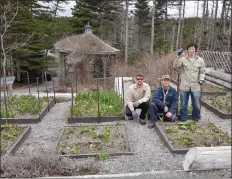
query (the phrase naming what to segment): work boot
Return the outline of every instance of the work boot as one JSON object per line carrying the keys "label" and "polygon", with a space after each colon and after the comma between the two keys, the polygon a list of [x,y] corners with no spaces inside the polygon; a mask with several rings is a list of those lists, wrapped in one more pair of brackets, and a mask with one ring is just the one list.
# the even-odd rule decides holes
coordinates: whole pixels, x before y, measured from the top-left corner
{"label": "work boot", "polygon": [[145,119],[139,119],[139,123],[142,125],[145,125],[146,123]]}
{"label": "work boot", "polygon": [[155,127],[155,122],[153,121],[152,120],[148,126],[149,129],[151,129]]}

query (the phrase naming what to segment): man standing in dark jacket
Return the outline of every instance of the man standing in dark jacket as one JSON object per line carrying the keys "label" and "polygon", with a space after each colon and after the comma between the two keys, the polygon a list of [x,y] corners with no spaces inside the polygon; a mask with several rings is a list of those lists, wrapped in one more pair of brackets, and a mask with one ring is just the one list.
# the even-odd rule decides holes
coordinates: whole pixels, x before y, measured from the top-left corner
{"label": "man standing in dark jacket", "polygon": [[175,88],[171,87],[170,84],[170,76],[168,75],[163,75],[161,81],[162,87],[156,89],[153,95],[151,104],[150,105],[150,114],[151,124],[147,127],[152,128],[154,127],[154,123],[160,121],[159,118],[158,113],[163,113],[163,120],[166,122],[171,121],[175,121],[176,117],[176,113],[178,102],[178,94]]}

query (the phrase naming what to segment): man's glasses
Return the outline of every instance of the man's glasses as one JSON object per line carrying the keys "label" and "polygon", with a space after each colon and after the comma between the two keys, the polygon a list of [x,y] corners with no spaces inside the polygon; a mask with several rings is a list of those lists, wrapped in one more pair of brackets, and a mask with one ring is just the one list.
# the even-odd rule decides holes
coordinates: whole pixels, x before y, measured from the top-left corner
{"label": "man's glasses", "polygon": [[142,80],[144,79],[141,78],[136,78],[137,81]]}

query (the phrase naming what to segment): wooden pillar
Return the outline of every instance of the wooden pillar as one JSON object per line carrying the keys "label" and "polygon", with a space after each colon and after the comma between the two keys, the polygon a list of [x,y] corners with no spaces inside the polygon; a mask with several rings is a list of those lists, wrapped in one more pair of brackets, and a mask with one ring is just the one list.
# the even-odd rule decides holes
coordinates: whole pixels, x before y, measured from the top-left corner
{"label": "wooden pillar", "polygon": [[106,74],[107,60],[108,60],[106,56],[103,56],[102,60],[103,62],[103,71],[104,85],[104,90],[106,87]]}
{"label": "wooden pillar", "polygon": [[60,65],[59,63],[60,68],[59,79],[59,85],[62,86],[66,85],[65,82],[66,77],[65,76],[65,66],[64,59],[65,57],[63,52],[59,52],[59,57]]}

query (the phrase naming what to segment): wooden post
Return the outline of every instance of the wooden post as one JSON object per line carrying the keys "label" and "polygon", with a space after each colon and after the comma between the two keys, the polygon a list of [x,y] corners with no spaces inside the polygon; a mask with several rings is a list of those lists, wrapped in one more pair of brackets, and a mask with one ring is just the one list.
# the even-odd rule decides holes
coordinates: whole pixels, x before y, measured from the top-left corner
{"label": "wooden post", "polygon": [[190,149],[185,156],[185,161],[184,159],[183,165],[184,171],[199,170],[207,170],[222,169],[231,168],[231,146],[220,146],[218,147],[195,147]]}
{"label": "wooden post", "polygon": [[76,80],[75,78],[76,82],[75,85],[76,83],[76,95],[77,93],[77,75],[78,77],[77,73],[77,69],[75,69],[76,75]]}
{"label": "wooden post", "polygon": [[97,106],[98,104],[97,108],[98,106],[98,121],[100,124],[100,110],[99,97],[99,92],[98,79],[98,73],[97,76],[97,95],[98,101],[97,99],[98,103]]}
{"label": "wooden post", "polygon": [[49,99],[48,92],[47,79],[47,75],[45,71],[45,75],[46,89],[47,96],[48,104],[48,111],[50,111],[49,106]]}
{"label": "wooden post", "polygon": [[6,118],[8,118],[8,114],[7,103],[6,88],[6,78],[3,79],[4,93],[4,101],[6,112]]}
{"label": "wooden post", "polygon": [[29,93],[30,95],[30,84],[29,77],[29,73],[27,72],[28,85]]}
{"label": "wooden post", "polygon": [[55,103],[56,103],[55,91],[54,78],[52,76],[53,88],[54,95]]}
{"label": "wooden post", "polygon": [[71,118],[73,118],[73,111],[74,103],[73,105],[74,100],[73,93],[73,82],[71,82],[71,96],[72,100],[71,107]]}
{"label": "wooden post", "polygon": [[122,77],[122,94],[123,106],[124,108],[124,84],[123,75]]}
{"label": "wooden post", "polygon": [[40,101],[39,96],[39,77],[37,77],[37,84],[38,96],[38,103]]}
{"label": "wooden post", "polygon": [[104,56],[102,60],[103,62],[103,71],[104,85],[104,91],[106,88],[106,68],[107,60]]}

